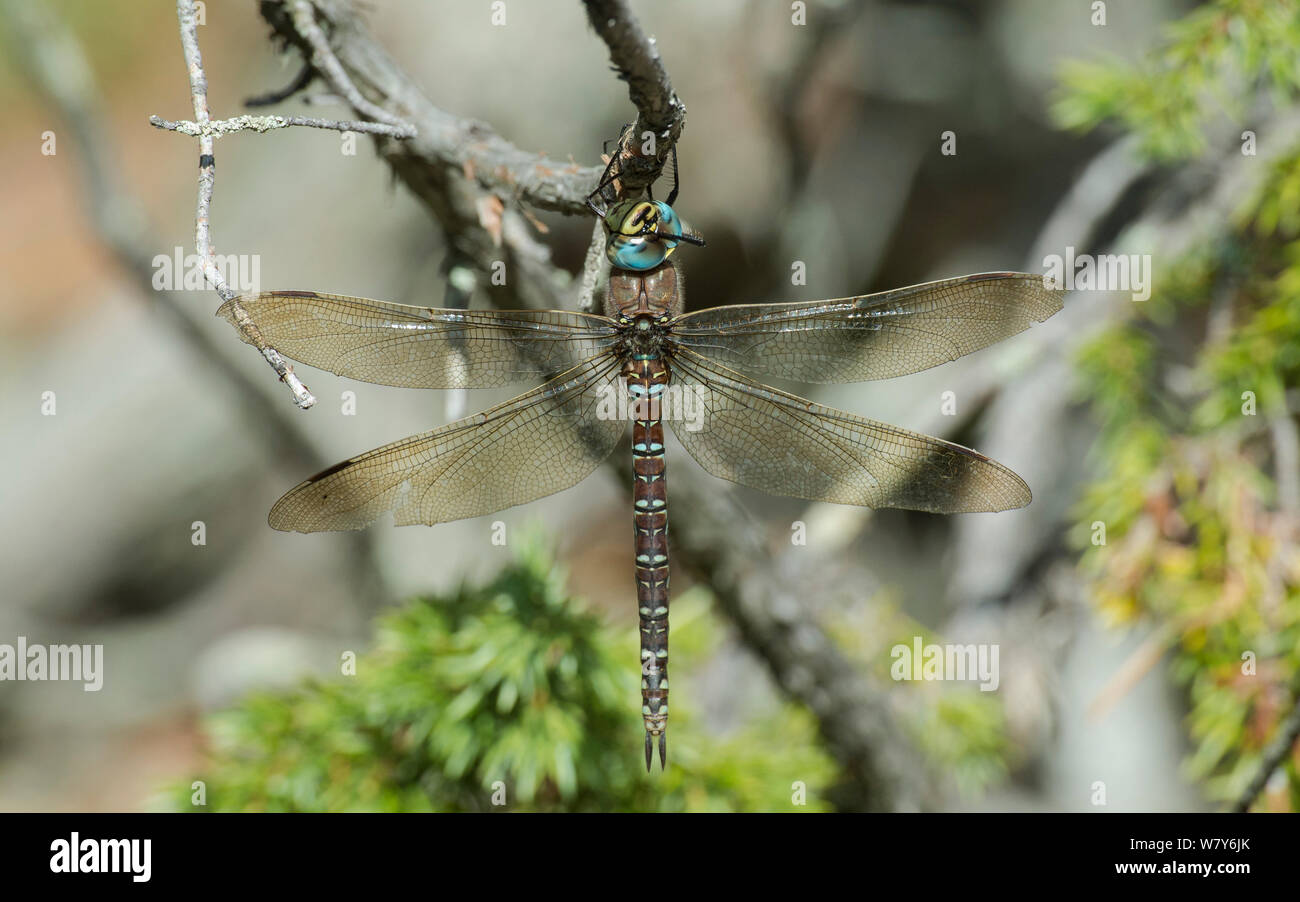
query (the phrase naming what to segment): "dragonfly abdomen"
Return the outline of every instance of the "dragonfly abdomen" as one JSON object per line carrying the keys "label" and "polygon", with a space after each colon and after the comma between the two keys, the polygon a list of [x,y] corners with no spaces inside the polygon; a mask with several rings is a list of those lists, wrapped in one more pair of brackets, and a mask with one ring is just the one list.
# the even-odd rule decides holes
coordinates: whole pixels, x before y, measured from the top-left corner
{"label": "dragonfly abdomen", "polygon": [[666,725],[668,714],[668,627],[669,585],[664,435],[659,402],[670,378],[666,363],[657,355],[642,355],[627,362],[624,373],[633,411],[633,438],[635,560],[641,655],[642,714],[646,732],[645,750],[647,769],[651,766],[654,741],[657,736],[661,769],[666,762]]}

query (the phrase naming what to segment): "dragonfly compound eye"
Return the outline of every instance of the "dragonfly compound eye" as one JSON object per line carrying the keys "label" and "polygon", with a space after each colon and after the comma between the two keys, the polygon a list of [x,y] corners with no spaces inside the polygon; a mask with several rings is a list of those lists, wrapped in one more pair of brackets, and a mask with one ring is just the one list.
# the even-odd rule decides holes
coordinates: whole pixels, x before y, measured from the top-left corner
{"label": "dragonfly compound eye", "polygon": [[682,225],[674,210],[665,203],[652,201],[624,201],[611,209],[604,219],[607,232],[607,257],[612,266],[623,270],[644,271],[660,265],[676,247],[683,234]]}

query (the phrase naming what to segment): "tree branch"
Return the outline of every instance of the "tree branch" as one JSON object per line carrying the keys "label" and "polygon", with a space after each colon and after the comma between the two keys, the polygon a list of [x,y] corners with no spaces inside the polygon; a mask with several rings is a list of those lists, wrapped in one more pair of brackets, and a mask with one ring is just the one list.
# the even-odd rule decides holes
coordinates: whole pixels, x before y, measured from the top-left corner
{"label": "tree branch", "polygon": [[243,104],[247,107],[254,108],[273,105],[284,101],[303,90],[315,79],[315,71],[309,63],[304,63],[300,68],[294,79],[285,87],[262,94],[246,98]]}
{"label": "tree branch", "polygon": [[[620,79],[627,81],[630,101],[637,110],[636,122],[619,139],[619,172],[625,195],[635,195],[657,179],[685,124],[686,109],[674,92],[653,39],[646,35],[624,0],[584,0],[590,24],[609,49],[611,62]],[[641,152],[647,145],[653,149],[648,155]]]}
{"label": "tree branch", "polygon": [[310,65],[326,79],[357,112],[388,125],[405,127],[401,120],[364,98],[349,78],[331,49],[327,38],[316,22],[314,8],[309,0],[289,0],[288,8],[296,30],[310,48]]}
{"label": "tree branch", "polygon": [[573,214],[586,213],[585,198],[600,171],[596,169],[563,163],[518,149],[482,123],[461,119],[436,107],[376,42],[348,0],[314,0],[313,28],[306,34],[298,30],[302,14],[295,16],[285,0],[260,0],[261,14],[280,37],[300,50],[315,67],[318,33],[328,35],[329,58],[338,63],[316,73],[341,97],[361,95],[364,108],[401,111],[402,119],[417,126],[419,137],[399,147],[380,146],[380,151],[417,196],[429,201],[435,183],[445,182],[450,171],[505,200],[514,200],[541,209]]}

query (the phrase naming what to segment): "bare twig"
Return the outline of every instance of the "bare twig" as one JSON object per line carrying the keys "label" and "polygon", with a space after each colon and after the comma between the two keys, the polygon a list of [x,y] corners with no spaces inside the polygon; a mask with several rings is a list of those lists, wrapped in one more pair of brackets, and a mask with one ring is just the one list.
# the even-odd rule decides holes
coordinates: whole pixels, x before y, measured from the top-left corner
{"label": "bare twig", "polygon": [[[176,0],[181,40],[188,73],[195,117],[193,121],[172,122],[153,115],[149,121],[157,127],[196,137],[200,142],[198,199],[196,218],[196,248],[206,278],[223,300],[230,303],[234,318],[240,329],[289,388],[295,404],[304,409],[311,407],[316,401],[281,355],[263,340],[256,325],[247,314],[234,291],[226,282],[215,261],[211,243],[209,214],[215,182],[214,138],[240,131],[265,131],[294,126],[302,126],[367,133],[407,139],[415,134],[414,127],[363,102],[362,111],[380,122],[349,122],[292,116],[243,116],[225,120],[211,120],[208,107],[206,79],[197,40],[197,12],[192,0]],[[329,67],[329,59],[313,55],[313,64]],[[307,17],[311,19],[310,4],[303,3]],[[301,75],[294,83],[305,83]]]}
{"label": "bare twig", "polygon": [[172,122],[155,115],[148,120],[156,127],[195,137],[207,137],[218,138],[240,131],[255,131],[259,133],[296,126],[317,128],[348,132],[385,135],[396,138],[414,137],[414,128],[408,125],[395,125],[362,121],[345,121],[282,115],[254,116],[246,115],[224,120],[211,120],[205,123],[201,123],[184,120]]}
{"label": "bare twig", "polygon": [[289,388],[296,405],[304,409],[314,406],[315,399],[276,350],[263,341],[259,331],[237,299],[236,292],[229,287],[214,260],[210,238],[209,214],[215,181],[214,137],[206,131],[210,123],[206,79],[197,40],[197,12],[192,0],[176,0],[182,46],[187,67],[196,122],[201,130],[200,141],[198,197],[196,219],[196,250],[202,263],[205,277],[224,301],[231,302],[233,314],[240,328]]}
{"label": "bare twig", "polygon": [[311,48],[310,63],[353,108],[363,115],[390,125],[407,125],[398,118],[362,96],[331,49],[328,39],[317,23],[313,6],[309,0],[290,0],[288,8],[297,32]]}

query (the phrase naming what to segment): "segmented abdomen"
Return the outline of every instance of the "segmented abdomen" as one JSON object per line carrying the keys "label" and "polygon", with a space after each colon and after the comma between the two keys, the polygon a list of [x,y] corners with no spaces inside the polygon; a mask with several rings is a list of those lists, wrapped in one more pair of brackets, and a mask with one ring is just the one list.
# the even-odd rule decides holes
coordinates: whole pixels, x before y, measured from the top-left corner
{"label": "segmented abdomen", "polygon": [[647,769],[651,763],[653,737],[657,737],[662,768],[666,758],[666,724],[668,713],[668,624],[669,586],[665,465],[660,400],[669,380],[669,372],[663,359],[655,356],[629,361],[624,371],[633,411],[634,516],[637,596],[641,642],[641,674]]}

